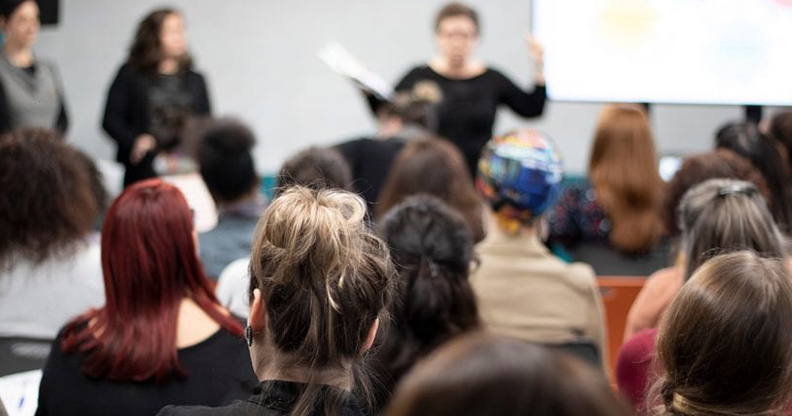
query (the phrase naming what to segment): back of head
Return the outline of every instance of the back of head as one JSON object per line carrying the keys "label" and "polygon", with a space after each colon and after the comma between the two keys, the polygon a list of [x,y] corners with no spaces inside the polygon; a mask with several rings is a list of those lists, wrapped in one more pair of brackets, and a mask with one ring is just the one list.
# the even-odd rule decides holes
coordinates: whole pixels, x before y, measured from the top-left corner
{"label": "back of head", "polygon": [[0,270],[12,266],[14,256],[20,256],[36,263],[44,261],[54,255],[70,253],[71,249],[92,230],[93,223],[98,213],[100,203],[97,199],[86,158],[73,148],[63,142],[57,133],[40,129],[22,129],[0,136],[0,239]]}
{"label": "back of head", "polygon": [[784,262],[778,259],[764,259],[751,252],[738,252],[716,257],[703,264],[683,287],[666,313],[659,330],[657,342],[657,358],[665,373],[653,388],[654,405],[658,406],[657,415],[739,415],[782,414],[781,409],[787,402],[792,382],[792,305],[792,289]]}
{"label": "back of head", "polygon": [[399,276],[395,301],[391,309],[393,320],[378,356],[395,380],[399,379],[418,359],[451,337],[477,326],[478,317],[474,294],[468,280],[473,248],[472,238],[462,217],[437,198],[426,195],[411,196],[392,209],[383,220],[381,231],[390,248]]}
{"label": "back of head", "polygon": [[416,127],[422,130],[432,132],[436,130],[436,117],[433,103],[426,99],[414,96],[414,94],[402,93],[398,93],[392,101],[385,104],[378,110],[377,115],[382,118],[398,118],[406,126]]}
{"label": "back of head", "polygon": [[[229,316],[222,314],[197,256],[193,230],[193,215],[180,191],[174,186],[156,179],[139,182],[127,188],[108,209],[102,231],[102,258],[106,303],[103,308],[74,319],[66,329],[62,346],[65,351],[79,350],[89,354],[82,367],[84,372],[92,377],[123,381],[143,381],[152,378],[161,381],[173,376],[185,376],[179,364],[175,342],[179,308],[184,298],[190,298],[213,319],[233,333],[241,336],[241,326]],[[144,338],[150,341],[144,343],[138,341]]]}
{"label": "back of head", "polygon": [[772,117],[769,128],[769,132],[770,136],[781,144],[786,150],[787,169],[792,171],[792,110],[788,110],[783,112],[779,113]]}
{"label": "back of head", "polygon": [[476,184],[479,191],[488,201],[500,220],[500,224],[509,230],[516,231],[521,224],[530,225],[548,209],[555,202],[563,175],[563,169],[560,158],[551,139],[543,133],[535,130],[522,130],[491,139],[484,148],[479,164]]}
{"label": "back of head", "polygon": [[350,167],[342,155],[336,150],[332,148],[323,148],[314,146],[300,152],[286,161],[282,167],[277,177],[276,196],[281,192],[292,186],[298,185],[314,189],[332,188],[346,190],[350,190],[352,181],[352,175]]}
{"label": "back of head", "polygon": [[789,181],[788,172],[772,139],[761,133],[757,125],[747,122],[730,123],[720,128],[716,135],[715,143],[717,148],[728,149],[749,160],[762,174],[771,193],[770,208],[776,221],[783,230],[787,231],[788,227],[792,225],[792,186]]}
{"label": "back of head", "polygon": [[251,194],[259,183],[251,151],[255,143],[255,138],[251,130],[240,122],[233,120],[216,120],[206,130],[199,141],[197,156],[201,175],[209,190],[215,200],[222,203],[228,203],[236,201]]}
{"label": "back of head", "polygon": [[713,152],[698,154],[685,158],[680,168],[669,183],[669,190],[665,205],[664,216],[665,225],[671,236],[676,236],[681,232],[677,223],[679,206],[683,197],[690,188],[707,180],[720,178],[746,181],[752,183],[760,192],[764,196],[769,199],[770,194],[765,181],[761,174],[749,161],[727,149],[720,149]]}
{"label": "back of head", "polygon": [[377,218],[381,219],[390,209],[411,195],[426,194],[437,197],[462,214],[471,230],[475,241],[482,239],[484,235],[481,216],[481,203],[463,156],[456,146],[446,140],[437,138],[426,138],[409,142],[401,151],[392,165],[386,182],[381,192],[380,201],[376,208]]}
{"label": "back of head", "polygon": [[[358,363],[370,330],[376,319],[384,313],[391,296],[395,272],[385,243],[367,229],[364,219],[366,207],[362,199],[348,192],[337,190],[317,190],[296,186],[284,191],[273,201],[258,224],[253,243],[251,259],[251,297],[254,289],[260,289],[267,319],[266,344],[272,345],[282,358],[281,362],[268,364],[288,369],[292,367],[307,369],[309,376],[308,384],[312,385],[317,370],[347,368]],[[298,402],[295,414],[309,414],[317,391],[314,385]]]}
{"label": "back of head", "polygon": [[679,223],[682,230],[682,243],[686,256],[686,278],[690,277],[698,267],[710,258],[722,253],[741,250],[751,250],[767,256],[781,258],[786,256],[783,237],[775,224],[763,198],[755,186],[747,182],[725,179],[710,179],[690,189],[683,198],[679,210]]}
{"label": "back of head", "polygon": [[519,340],[477,333],[455,339],[439,349],[405,378],[387,411],[385,416],[406,416],[419,414],[427,416],[448,416],[457,415],[480,416],[511,416],[526,415],[549,416],[623,416],[632,414],[627,404],[617,399],[603,375],[577,359]]}
{"label": "back of head", "polygon": [[589,167],[589,178],[597,194],[598,200],[612,225],[610,236],[611,243],[617,248],[630,252],[649,251],[665,232],[660,216],[660,210],[664,195],[665,186],[659,174],[657,157],[648,118],[645,112],[637,106],[619,105],[606,106],[600,118],[591,152]]}

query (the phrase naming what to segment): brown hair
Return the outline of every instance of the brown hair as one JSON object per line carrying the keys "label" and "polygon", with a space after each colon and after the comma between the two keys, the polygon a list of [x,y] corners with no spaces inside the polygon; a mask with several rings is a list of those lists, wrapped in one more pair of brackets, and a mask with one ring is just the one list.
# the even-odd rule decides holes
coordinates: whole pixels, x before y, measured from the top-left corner
{"label": "brown hair", "polygon": [[[129,52],[128,63],[139,71],[146,74],[151,75],[155,74],[162,59],[162,52],[160,36],[164,20],[171,15],[181,15],[177,10],[170,8],[161,8],[150,12],[139,24],[136,31],[135,37]],[[181,59],[179,63],[179,72],[185,72],[192,68],[192,59],[189,54],[185,54]]]}
{"label": "brown hair", "polygon": [[292,186],[298,185],[316,189],[334,188],[336,189],[351,190],[352,174],[348,163],[337,149],[313,146],[294,155],[285,162],[277,176],[275,195]]}
{"label": "brown hair", "polygon": [[477,192],[463,156],[456,146],[446,140],[437,138],[426,138],[409,142],[395,159],[380,195],[380,201],[376,208],[376,216],[379,220],[393,207],[411,195],[426,194],[436,196],[461,213],[470,228],[475,242],[481,241],[485,235],[482,216],[482,203]]}
{"label": "brown hair", "polygon": [[93,183],[85,157],[72,147],[64,143],[56,132],[42,129],[21,129],[0,136],[0,188],[4,196],[0,200],[0,270],[13,266],[13,256],[19,255],[36,263],[42,262],[54,255],[69,255],[77,242],[90,232],[99,210],[99,202],[94,192]]}
{"label": "brown hair", "polygon": [[709,179],[719,178],[740,180],[750,182],[756,187],[765,198],[769,199],[770,194],[765,181],[761,174],[749,161],[726,149],[720,149],[713,152],[704,153],[691,156],[684,159],[680,168],[675,174],[669,183],[667,197],[665,202],[664,217],[665,226],[670,236],[676,236],[681,232],[677,223],[679,204],[686,192],[692,187]]}
{"label": "brown hair", "polygon": [[643,252],[651,249],[665,232],[660,216],[660,209],[664,197],[665,185],[659,174],[656,153],[647,115],[644,111],[635,106],[619,105],[611,105],[606,107],[600,118],[591,152],[589,167],[589,176],[599,202],[611,223],[610,240],[614,247],[629,252]]}
{"label": "brown hair", "polygon": [[686,262],[685,279],[689,278],[699,266],[714,256],[727,252],[741,250],[751,250],[770,257],[786,257],[784,238],[774,222],[766,203],[755,186],[747,182],[725,179],[711,179],[696,186],[686,193],[680,205],[679,223],[683,233],[682,243]]}
{"label": "brown hair", "polygon": [[438,416],[466,415],[471,416],[506,416],[539,415],[568,416],[626,416],[632,413],[624,401],[617,399],[603,374],[575,358],[520,340],[483,333],[475,333],[457,338],[439,349],[407,376],[396,392],[393,402],[386,412],[385,416],[409,416],[413,415]]}
{"label": "brown hair", "polygon": [[769,131],[769,135],[774,139],[783,145],[786,150],[787,167],[786,167],[787,171],[792,171],[792,110],[779,113],[773,116],[770,122]]}
{"label": "brown hair", "polygon": [[651,395],[656,415],[698,415],[777,414],[787,402],[792,382],[792,288],[784,262],[779,259],[764,259],[751,252],[737,252],[713,258],[704,264],[683,287],[667,311],[659,329],[656,347],[658,362],[665,371],[653,388]]}
{"label": "brown hair", "polygon": [[464,4],[456,2],[452,2],[444,5],[438,12],[435,18],[435,31],[439,30],[440,25],[443,20],[447,18],[462,16],[470,19],[474,24],[477,33],[480,33],[480,26],[478,14],[474,9]]}
{"label": "brown hair", "polygon": [[366,206],[362,199],[348,192],[336,190],[312,190],[298,185],[285,191],[273,201],[258,224],[253,243],[250,267],[250,294],[257,288],[261,290],[266,311],[267,327],[266,339],[288,360],[274,364],[284,368],[295,367],[309,369],[308,385],[291,414],[303,416],[311,414],[317,401],[323,397],[326,415],[337,415],[347,394],[336,389],[322,395],[322,386],[315,382],[314,373],[319,370],[344,368],[351,363],[359,373],[354,380],[364,392],[367,388],[360,372],[360,355],[373,322],[383,314],[390,301],[395,273],[386,244],[368,230],[364,221]]}

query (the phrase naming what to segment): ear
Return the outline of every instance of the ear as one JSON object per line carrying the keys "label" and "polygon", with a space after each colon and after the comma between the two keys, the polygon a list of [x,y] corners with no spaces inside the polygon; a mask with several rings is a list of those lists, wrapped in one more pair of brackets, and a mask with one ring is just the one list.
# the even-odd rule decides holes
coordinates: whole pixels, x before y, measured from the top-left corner
{"label": "ear", "polygon": [[376,318],[369,329],[366,339],[361,352],[364,353],[370,349],[373,344],[375,340],[379,325],[379,318]]}
{"label": "ear", "polygon": [[250,309],[248,319],[248,324],[251,328],[254,334],[261,333],[266,327],[266,323],[267,319],[265,306],[261,291],[258,288],[253,290],[253,299],[250,305]]}

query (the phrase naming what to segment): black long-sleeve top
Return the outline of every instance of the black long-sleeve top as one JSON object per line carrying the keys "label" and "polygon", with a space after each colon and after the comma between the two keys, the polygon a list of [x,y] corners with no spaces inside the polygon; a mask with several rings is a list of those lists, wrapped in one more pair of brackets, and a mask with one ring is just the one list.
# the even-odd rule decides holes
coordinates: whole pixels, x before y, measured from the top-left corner
{"label": "black long-sleeve top", "polygon": [[[151,134],[151,124],[149,102],[149,92],[152,81],[156,75],[152,76],[142,73],[129,64],[124,64],[120,69],[109,89],[102,126],[108,135],[118,144],[117,161],[123,164],[127,169],[125,185],[142,177],[130,177],[130,167],[134,172],[133,176],[138,175],[140,170],[150,169],[150,166],[131,166],[130,155],[135,139],[142,134]],[[192,105],[193,115],[200,116],[211,114],[211,108],[205,80],[201,74],[191,70],[181,75],[184,79],[185,88],[192,98]],[[152,157],[142,160],[141,165],[150,165]]]}
{"label": "black long-sleeve top", "polygon": [[[419,83],[429,81],[437,86],[442,95],[436,108],[437,126],[437,133],[455,143],[465,156],[471,173],[475,172],[481,149],[491,137],[498,106],[503,104],[522,117],[538,117],[543,113],[546,100],[546,89],[544,85],[538,86],[531,92],[525,92],[499,71],[489,68],[482,74],[471,78],[463,79],[448,78],[436,72],[425,64],[411,69],[396,86],[396,92],[411,91]],[[372,111],[376,112],[383,102],[370,94],[368,98]]]}

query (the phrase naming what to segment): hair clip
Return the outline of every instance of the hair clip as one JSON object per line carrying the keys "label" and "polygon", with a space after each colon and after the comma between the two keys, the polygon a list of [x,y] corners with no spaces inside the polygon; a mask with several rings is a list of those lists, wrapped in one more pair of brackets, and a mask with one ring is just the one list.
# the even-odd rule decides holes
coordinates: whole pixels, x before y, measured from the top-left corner
{"label": "hair clip", "polygon": [[751,196],[755,194],[757,190],[753,187],[742,185],[728,185],[722,187],[718,189],[717,196],[722,198],[728,195],[743,194],[741,195]]}

